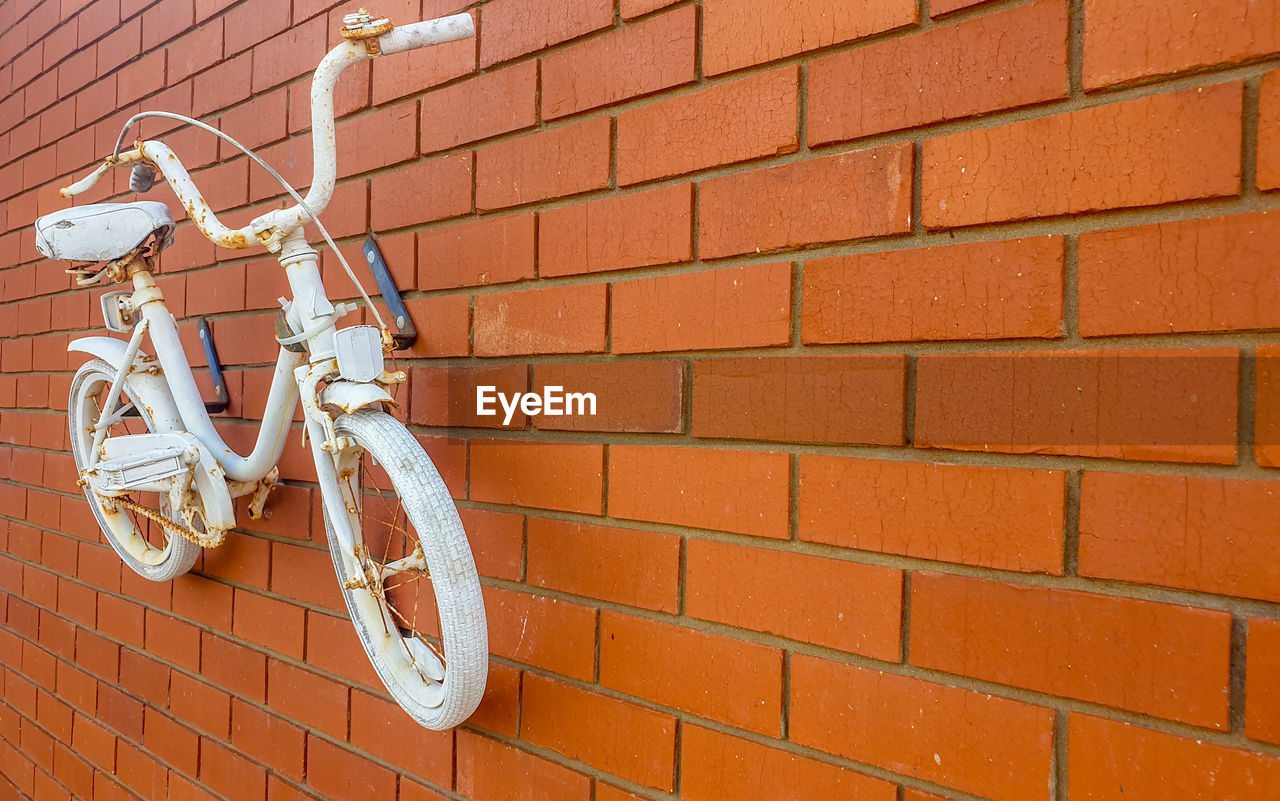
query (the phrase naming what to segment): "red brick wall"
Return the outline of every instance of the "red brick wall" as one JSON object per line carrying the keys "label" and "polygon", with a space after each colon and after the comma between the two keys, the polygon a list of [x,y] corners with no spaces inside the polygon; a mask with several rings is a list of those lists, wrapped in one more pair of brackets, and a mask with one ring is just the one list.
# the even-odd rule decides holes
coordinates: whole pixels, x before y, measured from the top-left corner
{"label": "red brick wall", "polygon": [[[1280,525],[1280,198],[1280,20],[1279,0],[617,0],[487,0],[473,4],[479,38],[356,68],[339,89],[339,186],[327,220],[350,254],[375,231],[422,330],[401,405],[457,497],[485,580],[493,659],[489,693],[476,717],[453,733],[419,730],[387,700],[357,647],[330,570],[310,465],[294,437],[270,521],[250,525],[173,584],[144,584],[99,539],[65,451],[66,340],[101,326],[96,298],[34,252],[32,220],[64,205],[56,190],[108,152],[124,119],[141,107],[195,114],[245,141],[301,185],[310,175],[308,73],[337,35],[330,0],[5,0],[0,8],[0,659],[0,798],[441,799],[873,799],[1274,799],[1280,796]],[[274,350],[268,331],[283,277],[271,257],[215,250],[186,223],[164,258],[161,286],[177,314],[208,315],[232,386],[227,438],[245,448],[262,409]],[[146,125],[180,152],[215,206],[239,225],[281,199],[270,179],[206,134]],[[473,414],[471,393],[480,382],[509,391],[558,384],[600,395],[596,419],[517,417],[510,429]],[[398,0],[374,9],[403,22],[459,10],[461,0]],[[91,199],[127,196],[123,172]]]}

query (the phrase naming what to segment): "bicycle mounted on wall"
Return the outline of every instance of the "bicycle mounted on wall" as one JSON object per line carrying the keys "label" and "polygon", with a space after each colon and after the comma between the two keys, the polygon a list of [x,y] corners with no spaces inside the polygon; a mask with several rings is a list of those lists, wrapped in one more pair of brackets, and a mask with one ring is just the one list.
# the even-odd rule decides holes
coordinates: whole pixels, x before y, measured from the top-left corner
{"label": "bicycle mounted on wall", "polygon": [[[107,540],[128,566],[151,581],[171,580],[190,570],[203,548],[217,547],[236,522],[232,498],[249,495],[248,514],[257,519],[278,479],[278,464],[299,399],[304,412],[303,436],[313,455],[331,555],[354,626],[376,671],[394,699],[420,724],[437,730],[458,725],[476,709],[484,691],[488,662],[486,623],[478,575],[454,502],[438,473],[413,435],[383,409],[393,401],[388,389],[406,377],[384,367],[394,337],[318,218],[333,195],[336,173],[333,89],[343,69],[362,60],[471,37],[475,27],[467,14],[396,27],[363,11],[344,18],[343,41],[325,56],[314,73],[311,92],[314,173],[305,199],[249,149],[204,123],[168,112],[142,112],[127,122],[114,151],[92,174],[60,191],[68,198],[85,192],[113,167],[132,165],[131,190],[144,193],[155,183],[157,170],[173,189],[195,226],[216,245],[237,250],[263,244],[286,271],[292,298],[281,298],[280,347],[256,444],[246,457],[234,452],[215,429],[200,395],[172,315],[153,279],[159,253],[173,240],[174,220],[165,204],[148,201],[81,205],[37,219],[37,247],[46,257],[95,264],[70,270],[82,287],[102,281],[131,281],[134,289],[107,293],[101,300],[107,328],[130,338],[90,337],[73,340],[67,348],[93,356],[72,379],[68,409],[72,451],[82,487]],[[145,117],[166,117],[209,130],[247,154],[284,186],[296,205],[264,213],[240,229],[230,229],[215,216],[173,150],[159,141],[141,141],[122,153],[121,144],[132,125]],[[330,303],[302,226],[313,222],[338,258],[379,325],[335,326],[356,304]],[[149,337],[156,355],[142,352],[143,337]]]}

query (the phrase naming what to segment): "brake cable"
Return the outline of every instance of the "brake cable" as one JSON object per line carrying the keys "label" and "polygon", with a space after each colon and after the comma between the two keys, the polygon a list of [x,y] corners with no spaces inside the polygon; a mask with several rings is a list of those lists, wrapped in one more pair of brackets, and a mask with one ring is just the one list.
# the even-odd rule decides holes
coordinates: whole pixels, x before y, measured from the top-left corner
{"label": "brake cable", "polygon": [[158,111],[144,111],[133,116],[125,124],[117,140],[112,157],[117,157],[128,132],[136,122],[144,118],[153,117],[172,119],[201,128],[222,138],[245,154],[262,167],[279,183],[307,214],[319,230],[325,241],[336,255],[348,277],[357,289],[367,306],[372,312],[380,328],[386,337],[388,329],[381,315],[347,261],[316,214],[292,186],[274,169],[255,153],[228,135],[216,128],[200,121],[177,113]]}

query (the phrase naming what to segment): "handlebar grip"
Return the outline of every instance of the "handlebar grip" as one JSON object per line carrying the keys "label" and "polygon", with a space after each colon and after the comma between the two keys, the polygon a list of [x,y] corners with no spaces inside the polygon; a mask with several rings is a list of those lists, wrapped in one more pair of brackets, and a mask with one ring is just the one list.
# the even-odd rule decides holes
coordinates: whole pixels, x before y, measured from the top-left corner
{"label": "handlebar grip", "polygon": [[156,181],[156,170],[147,164],[136,164],[131,171],[129,186],[131,191],[135,193],[144,193],[150,190],[154,185]]}
{"label": "handlebar grip", "polygon": [[447,17],[399,26],[379,38],[381,54],[391,54],[443,43],[465,39],[474,36],[474,24],[470,14],[463,13]]}

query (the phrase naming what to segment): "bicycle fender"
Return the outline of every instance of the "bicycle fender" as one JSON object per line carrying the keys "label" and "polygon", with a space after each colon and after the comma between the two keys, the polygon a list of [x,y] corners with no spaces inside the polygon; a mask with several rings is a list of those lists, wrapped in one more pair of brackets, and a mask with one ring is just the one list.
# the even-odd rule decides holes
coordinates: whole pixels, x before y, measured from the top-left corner
{"label": "bicycle fender", "polygon": [[[151,416],[157,431],[186,431],[167,384],[160,375],[153,375],[144,369],[136,369],[126,376],[126,382],[138,401],[144,405]],[[119,372],[127,347],[127,342],[110,337],[94,336],[72,340],[67,347],[68,352],[83,352],[102,359]],[[153,358],[140,351],[135,360],[135,366],[155,364]]]}
{"label": "bicycle fender", "polygon": [[374,383],[359,383],[348,381],[337,381],[325,387],[320,394],[321,406],[330,406],[349,414],[377,403],[385,403],[394,406],[395,402],[385,389]]}

